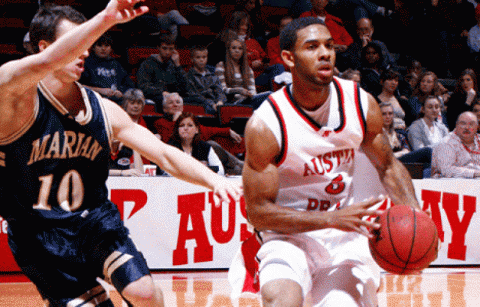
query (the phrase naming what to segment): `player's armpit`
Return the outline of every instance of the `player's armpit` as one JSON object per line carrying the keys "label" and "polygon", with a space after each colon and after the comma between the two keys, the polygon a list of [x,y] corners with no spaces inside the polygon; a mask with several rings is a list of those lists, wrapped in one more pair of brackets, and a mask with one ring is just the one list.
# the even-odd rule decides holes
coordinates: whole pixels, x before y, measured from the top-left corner
{"label": "player's armpit", "polygon": [[362,148],[367,156],[374,166],[379,174],[379,178],[391,199],[396,204],[405,204],[413,207],[420,208],[415,193],[411,178],[408,172],[401,162],[398,161],[394,156],[388,140],[385,135],[382,128],[383,124],[383,120],[380,109],[373,97],[369,94],[369,105],[367,117],[367,127],[364,139],[362,144]]}

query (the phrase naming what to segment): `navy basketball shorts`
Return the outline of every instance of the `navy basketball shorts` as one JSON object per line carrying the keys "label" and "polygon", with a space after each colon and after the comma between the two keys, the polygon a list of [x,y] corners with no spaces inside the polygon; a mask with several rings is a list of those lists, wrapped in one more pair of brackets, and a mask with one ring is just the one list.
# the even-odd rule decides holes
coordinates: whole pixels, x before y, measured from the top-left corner
{"label": "navy basketball shorts", "polygon": [[25,236],[19,237],[15,235],[9,237],[9,243],[16,260],[23,272],[36,286],[48,306],[93,306],[106,307],[113,306],[106,291],[97,280],[97,276],[112,284],[120,294],[126,286],[142,277],[150,274],[145,259],[128,235],[128,231],[121,220],[116,208],[104,208],[96,212],[90,212],[94,218],[76,232],[75,227],[51,228],[36,235],[36,239],[25,242]]}

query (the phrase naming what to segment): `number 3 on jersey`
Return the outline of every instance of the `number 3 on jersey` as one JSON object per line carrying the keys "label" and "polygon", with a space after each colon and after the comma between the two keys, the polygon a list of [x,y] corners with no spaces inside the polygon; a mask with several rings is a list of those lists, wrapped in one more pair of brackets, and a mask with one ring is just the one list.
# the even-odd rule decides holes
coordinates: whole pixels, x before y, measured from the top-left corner
{"label": "number 3 on jersey", "polygon": [[330,184],[325,188],[325,191],[329,194],[337,195],[343,192],[345,188],[345,184],[343,181],[343,177],[342,175],[338,175],[338,176],[334,178]]}
{"label": "number 3 on jersey", "polygon": [[[57,200],[63,210],[70,212],[77,210],[83,202],[84,192],[84,186],[80,174],[75,170],[71,170],[65,174],[60,182],[57,193]],[[43,210],[51,210],[51,205],[47,203],[51,192],[53,178],[53,174],[39,177],[41,184],[39,195],[37,203],[33,207],[34,209]]]}

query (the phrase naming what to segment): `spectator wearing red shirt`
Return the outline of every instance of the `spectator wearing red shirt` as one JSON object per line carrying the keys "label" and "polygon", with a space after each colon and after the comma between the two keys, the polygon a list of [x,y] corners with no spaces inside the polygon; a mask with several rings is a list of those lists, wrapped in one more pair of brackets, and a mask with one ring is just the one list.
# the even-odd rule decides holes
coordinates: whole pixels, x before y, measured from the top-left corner
{"label": "spectator wearing red shirt", "polygon": [[[281,50],[279,40],[279,35],[278,35],[268,40],[266,49],[267,55],[270,60],[269,65],[281,64],[284,65],[283,61],[281,57]],[[282,32],[280,31],[289,23],[294,19],[292,17],[287,15],[288,16],[282,16],[279,23],[279,28],[278,32]]]}
{"label": "spectator wearing red shirt", "polygon": [[312,7],[312,11],[302,13],[299,17],[317,17],[323,19],[336,45],[338,45],[336,50],[341,52],[345,51],[348,46],[353,43],[353,39],[344,27],[341,19],[335,16],[328,14],[325,9],[328,3],[328,0],[311,0]]}
{"label": "spectator wearing red shirt", "polygon": [[[212,127],[204,126],[200,125],[200,130],[201,140],[207,142],[212,146],[222,162],[225,169],[225,174],[230,175],[240,175],[243,168],[243,162],[237,158],[212,139],[213,138],[219,141],[222,140],[222,145],[237,146],[244,148],[244,143],[243,138],[230,128]],[[155,121],[153,125],[156,134],[163,142],[168,143],[173,133],[176,120],[178,119],[183,112],[183,99],[177,94],[166,95],[163,104],[163,108],[164,116]]]}

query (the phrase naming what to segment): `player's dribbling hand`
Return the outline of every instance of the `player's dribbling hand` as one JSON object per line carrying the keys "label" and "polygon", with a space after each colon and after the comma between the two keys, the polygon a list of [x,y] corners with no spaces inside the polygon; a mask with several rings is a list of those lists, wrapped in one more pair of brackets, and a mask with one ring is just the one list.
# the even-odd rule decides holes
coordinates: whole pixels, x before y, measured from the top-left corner
{"label": "player's dribbling hand", "polygon": [[354,231],[371,238],[370,230],[379,228],[380,224],[370,221],[364,218],[380,215],[383,211],[371,209],[376,205],[385,200],[385,198],[382,196],[374,198],[372,197],[364,201],[343,208],[332,212],[335,215],[331,221],[332,226],[330,227],[345,231]]}
{"label": "player's dribbling hand", "polygon": [[239,201],[241,196],[243,195],[243,188],[241,184],[227,179],[223,177],[219,176],[219,180],[215,184],[213,189],[213,193],[215,207],[220,207],[223,202],[227,202],[227,203],[231,201],[230,196],[235,201]]}
{"label": "player's dribbling hand", "polygon": [[105,11],[108,17],[111,18],[114,23],[125,23],[145,13],[149,10],[147,6],[142,6],[136,7],[137,3],[146,1],[144,0],[111,0],[105,9]]}

